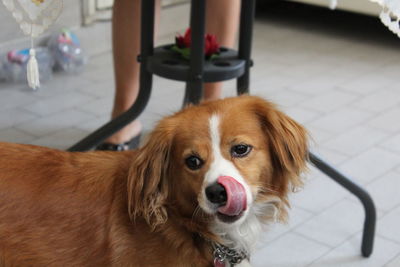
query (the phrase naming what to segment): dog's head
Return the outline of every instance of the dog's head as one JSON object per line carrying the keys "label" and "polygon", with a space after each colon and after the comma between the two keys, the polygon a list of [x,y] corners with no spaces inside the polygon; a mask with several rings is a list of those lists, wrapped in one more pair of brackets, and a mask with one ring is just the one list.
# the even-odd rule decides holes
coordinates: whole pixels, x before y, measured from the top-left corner
{"label": "dog's head", "polygon": [[132,219],[138,216],[144,217],[151,226],[165,222],[170,211],[192,220],[198,216],[207,218],[208,223],[225,227],[238,226],[255,216],[262,221],[271,215],[267,210],[273,206],[278,219],[284,220],[288,204],[287,193],[293,188],[301,185],[300,173],[305,169],[307,153],[307,135],[305,129],[283,113],[277,110],[274,105],[258,97],[243,96],[211,102],[206,102],[198,106],[190,107],[162,120],[150,135],[148,140],[140,150],[134,161],[128,181],[129,209]]}

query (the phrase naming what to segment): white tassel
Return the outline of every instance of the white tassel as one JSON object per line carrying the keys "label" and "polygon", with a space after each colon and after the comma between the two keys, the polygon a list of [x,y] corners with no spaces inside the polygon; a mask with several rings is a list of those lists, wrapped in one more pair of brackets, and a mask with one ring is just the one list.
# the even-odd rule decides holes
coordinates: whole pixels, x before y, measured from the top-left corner
{"label": "white tassel", "polygon": [[27,78],[29,87],[33,89],[33,90],[37,90],[40,86],[39,74],[38,63],[36,57],[36,53],[34,49],[32,47],[29,52],[30,56],[29,60],[27,64]]}

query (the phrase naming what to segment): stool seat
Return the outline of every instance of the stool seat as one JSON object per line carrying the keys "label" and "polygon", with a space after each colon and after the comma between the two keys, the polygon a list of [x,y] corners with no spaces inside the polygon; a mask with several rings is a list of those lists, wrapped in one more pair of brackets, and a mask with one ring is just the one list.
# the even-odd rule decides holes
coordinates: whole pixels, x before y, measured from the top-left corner
{"label": "stool seat", "polygon": [[176,52],[171,50],[172,44],[167,44],[154,48],[153,55],[147,58],[147,70],[152,73],[165,78],[181,81],[189,81],[195,79],[200,79],[204,82],[215,82],[233,79],[242,76],[245,72],[246,60],[238,58],[238,54],[236,50],[223,47],[220,48],[220,55],[214,59],[204,61],[202,77],[190,77],[190,61],[184,58]]}

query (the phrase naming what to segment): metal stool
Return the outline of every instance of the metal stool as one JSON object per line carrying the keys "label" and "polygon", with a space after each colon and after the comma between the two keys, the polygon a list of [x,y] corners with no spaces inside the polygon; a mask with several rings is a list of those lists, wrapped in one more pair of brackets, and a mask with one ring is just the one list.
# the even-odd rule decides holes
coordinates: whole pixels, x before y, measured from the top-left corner
{"label": "metal stool", "polygon": [[[186,82],[186,90],[183,105],[190,103],[197,104],[202,99],[203,82],[214,82],[237,78],[237,91],[238,95],[249,93],[249,70],[252,65],[251,54],[252,31],[255,9],[255,0],[242,0],[241,7],[239,42],[238,51],[226,48],[221,48],[221,55],[215,60],[206,62],[203,55],[205,28],[205,0],[192,0],[190,25],[192,33],[191,57],[189,61],[183,60],[168,48],[172,45],[166,45],[154,48],[154,16],[155,0],[142,0],[142,12],[141,25],[141,53],[138,57],[138,61],[141,62],[140,73],[140,88],[137,100],[129,110],[100,128],[70,148],[69,151],[85,151],[92,148],[137,118],[146,106],[151,95],[152,81],[152,75],[154,74],[171,79]],[[372,254],[376,220],[376,210],[371,197],[366,191],[351,180],[336,170],[310,151],[309,156],[311,162],[320,170],[360,199],[365,209],[365,218],[361,251],[364,257],[368,257]]]}

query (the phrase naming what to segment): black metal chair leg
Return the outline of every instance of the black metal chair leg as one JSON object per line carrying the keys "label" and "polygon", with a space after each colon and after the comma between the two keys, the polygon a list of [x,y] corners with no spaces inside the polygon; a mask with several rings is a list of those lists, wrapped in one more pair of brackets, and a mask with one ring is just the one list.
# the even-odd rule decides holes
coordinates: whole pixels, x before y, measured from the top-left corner
{"label": "black metal chair leg", "polygon": [[[134,104],[127,111],[103,126],[91,134],[68,149],[68,151],[85,151],[94,147],[110,136],[115,133],[134,120],[139,116],[146,106],[150,98],[152,85],[152,73],[148,72],[146,64],[141,64],[140,71],[140,87],[138,97]],[[154,30],[154,6],[155,8],[154,0],[142,1],[142,14],[146,14],[141,17],[141,53],[138,59],[139,61],[146,62],[147,57],[153,55],[154,38],[153,34]]]}
{"label": "black metal chair leg", "polygon": [[193,104],[195,105],[199,103],[200,103],[203,93],[202,95],[203,89],[203,84],[199,85],[198,83],[192,82],[187,82],[186,85],[185,92],[184,96],[183,103],[182,107],[184,108],[188,106],[189,104]]}
{"label": "black metal chair leg", "polygon": [[239,40],[238,57],[245,60],[246,64],[245,68],[245,72],[242,76],[237,79],[237,91],[238,95],[245,94],[249,93],[250,68],[252,65],[251,57],[251,53],[253,30],[253,25],[255,14],[255,0],[241,0],[241,11]]}
{"label": "black metal chair leg", "polygon": [[339,172],[334,168],[325,162],[320,158],[314,154],[310,152],[309,157],[310,161],[321,171],[328,176],[345,188],[353,194],[360,200],[364,207],[365,213],[365,218],[363,232],[361,252],[364,257],[369,257],[372,253],[373,249],[375,229],[376,223],[376,211],[374,203],[370,195],[365,190],[345,176]]}
{"label": "black metal chair leg", "polygon": [[186,86],[184,101],[183,105],[186,106],[188,103],[197,104],[200,102],[203,95],[203,79],[204,57],[204,49],[205,23],[206,1],[202,0],[198,0],[196,1],[192,1],[191,8],[190,26],[191,30],[191,44],[190,67],[190,71],[188,79]]}

